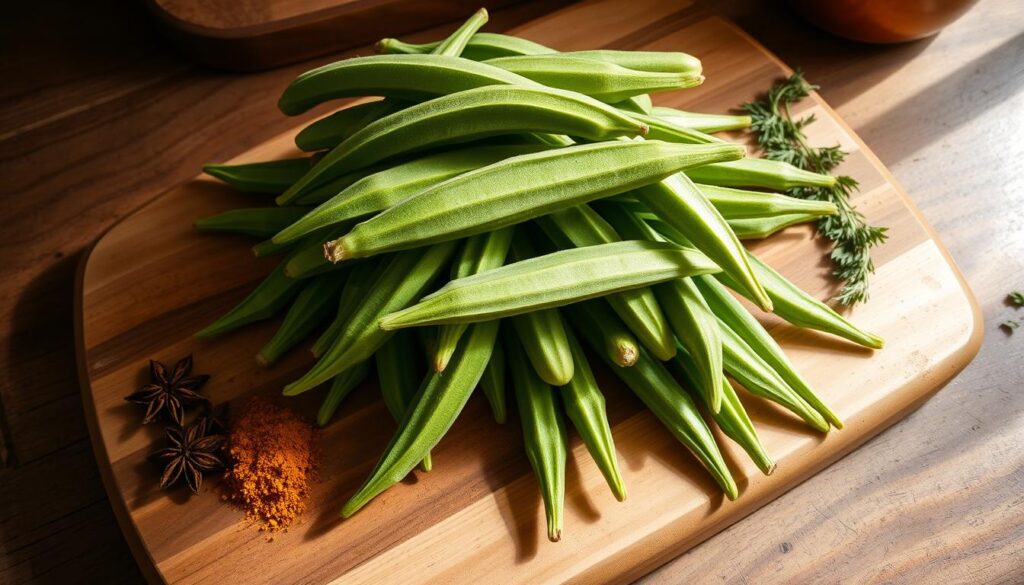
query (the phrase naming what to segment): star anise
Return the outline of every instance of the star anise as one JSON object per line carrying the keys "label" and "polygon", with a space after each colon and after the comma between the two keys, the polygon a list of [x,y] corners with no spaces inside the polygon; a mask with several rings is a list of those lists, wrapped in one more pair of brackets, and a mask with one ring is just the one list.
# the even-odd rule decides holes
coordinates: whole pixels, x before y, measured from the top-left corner
{"label": "star anise", "polygon": [[209,400],[197,392],[209,378],[208,375],[190,376],[193,364],[192,357],[191,354],[176,363],[173,369],[169,372],[164,364],[155,360],[150,360],[150,383],[125,398],[125,400],[145,406],[146,411],[143,423],[154,422],[163,414],[179,427],[183,426],[184,410],[192,406],[204,403],[208,405]]}
{"label": "star anise", "polygon": [[196,420],[196,424],[203,424],[203,434],[221,434],[226,433],[229,414],[229,403],[226,402],[217,407],[209,406],[204,411]]}
{"label": "star anise", "polygon": [[225,442],[225,436],[217,434],[206,434],[207,425],[202,419],[184,429],[180,427],[171,426],[165,429],[167,447],[153,453],[149,458],[154,462],[164,466],[160,484],[161,488],[167,489],[173,485],[183,476],[187,485],[193,493],[198,494],[202,483],[204,473],[223,469],[225,465],[222,453]]}

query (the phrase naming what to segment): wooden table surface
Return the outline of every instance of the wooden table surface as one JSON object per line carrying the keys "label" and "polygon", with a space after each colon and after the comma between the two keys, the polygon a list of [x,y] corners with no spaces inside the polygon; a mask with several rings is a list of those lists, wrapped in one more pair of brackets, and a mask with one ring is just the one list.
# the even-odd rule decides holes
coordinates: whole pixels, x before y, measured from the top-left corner
{"label": "wooden table surface", "polygon": [[[937,37],[899,46],[877,47],[848,43],[815,31],[779,3],[732,0],[714,6],[822,87],[822,93],[896,175],[934,225],[974,288],[986,316],[986,342],[977,360],[917,412],[804,484],[647,577],[647,583],[710,582],[1020,582],[1024,565],[1024,329],[1010,337],[997,327],[1005,319],[1024,315],[1004,302],[1007,291],[1024,288],[1024,140],[1024,7],[1016,0],[985,0]],[[5,468],[0,469],[0,583],[137,582],[142,581],[117,527],[99,479],[83,421],[72,334],[73,272],[84,249],[111,225],[167,189],[193,176],[203,161],[222,160],[294,125],[273,107],[281,87],[307,64],[244,77],[202,69],[178,57],[156,34],[139,2],[47,0],[8,6],[0,32],[0,215],[6,223],[0,250],[0,326],[0,418]],[[545,9],[536,3],[497,14],[494,29],[511,26]]]}

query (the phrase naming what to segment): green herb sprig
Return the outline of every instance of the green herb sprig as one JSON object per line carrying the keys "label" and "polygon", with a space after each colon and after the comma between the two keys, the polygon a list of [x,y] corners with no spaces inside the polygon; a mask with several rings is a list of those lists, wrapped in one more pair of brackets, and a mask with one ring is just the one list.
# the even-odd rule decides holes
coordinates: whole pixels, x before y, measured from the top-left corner
{"label": "green herb sprig", "polygon": [[[834,299],[842,305],[851,305],[868,301],[868,279],[875,269],[869,250],[887,240],[887,228],[868,225],[863,215],[855,209],[849,200],[859,184],[850,176],[837,176],[837,183],[832,188],[798,188],[790,190],[789,194],[799,198],[832,202],[838,207],[838,213],[819,220],[817,227],[819,233],[834,243],[830,257],[834,265],[833,275],[843,282],[843,287]],[[837,146],[815,148],[808,144],[802,129],[815,121],[813,114],[797,119],[791,115],[790,105],[805,98],[818,87],[808,83],[798,70],[792,76],[770,88],[763,99],[743,104],[742,108],[752,117],[751,127],[765,158],[786,162],[803,169],[820,173],[829,173],[845,159],[846,153]]]}

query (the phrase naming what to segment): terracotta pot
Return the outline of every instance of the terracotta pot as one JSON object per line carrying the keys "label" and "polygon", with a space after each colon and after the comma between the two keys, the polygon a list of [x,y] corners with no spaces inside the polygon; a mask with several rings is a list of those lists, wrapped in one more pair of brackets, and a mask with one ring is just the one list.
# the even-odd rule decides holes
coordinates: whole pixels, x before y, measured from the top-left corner
{"label": "terracotta pot", "polygon": [[790,0],[790,4],[805,17],[818,26],[834,34],[858,41],[873,43],[894,43],[922,38],[936,33],[966,12],[978,0]]}

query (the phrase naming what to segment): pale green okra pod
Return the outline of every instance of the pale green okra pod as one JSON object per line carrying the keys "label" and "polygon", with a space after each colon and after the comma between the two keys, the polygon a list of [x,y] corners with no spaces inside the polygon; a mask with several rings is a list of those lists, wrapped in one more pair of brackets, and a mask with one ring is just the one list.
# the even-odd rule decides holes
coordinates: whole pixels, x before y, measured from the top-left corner
{"label": "pale green okra pod", "polygon": [[337,275],[320,276],[309,282],[298,295],[286,314],[280,326],[270,341],[260,349],[256,359],[263,366],[270,366],[289,350],[308,337],[329,314],[334,307],[337,293],[341,290],[344,280]]}
{"label": "pale green okra pod", "polygon": [[[607,362],[622,367],[629,367],[636,363],[639,355],[639,344],[633,335],[616,315],[608,304],[597,300],[592,300],[565,306],[559,309],[573,320],[585,318],[593,324],[593,329],[601,342],[601,350]],[[586,312],[590,316],[572,316],[577,312]]]}
{"label": "pale green okra pod", "polygon": [[699,113],[689,112],[667,107],[652,107],[650,114],[676,125],[706,133],[711,133],[748,128],[751,124],[751,117],[743,115],[734,115]]}
{"label": "pale green okra pod", "polygon": [[739,160],[707,165],[686,171],[687,175],[695,182],[725,187],[756,187],[784,191],[797,187],[832,187],[836,180],[834,176],[806,171],[784,162],[757,158],[746,158]]}
{"label": "pale green okra pod", "polygon": [[696,184],[698,189],[716,208],[727,219],[753,219],[800,214],[818,216],[831,215],[837,212],[835,204],[825,201],[806,200],[775,193],[745,190],[701,184]]}
{"label": "pale green okra pod", "polygon": [[[417,366],[421,361],[417,346],[418,342],[411,331],[403,331],[397,333],[381,346],[374,355],[382,397],[386,407],[397,423],[401,423],[404,416],[420,386],[419,368]],[[432,460],[428,452],[421,463],[421,468],[425,471],[432,470]]]}

